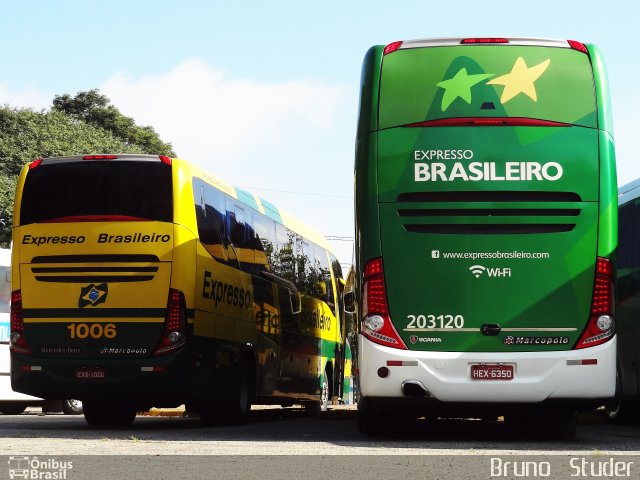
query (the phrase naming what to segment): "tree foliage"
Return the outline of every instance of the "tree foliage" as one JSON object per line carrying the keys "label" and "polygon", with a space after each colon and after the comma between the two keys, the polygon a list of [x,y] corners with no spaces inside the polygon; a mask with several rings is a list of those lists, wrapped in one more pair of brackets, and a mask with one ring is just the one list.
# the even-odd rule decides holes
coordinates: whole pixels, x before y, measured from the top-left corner
{"label": "tree foliage", "polygon": [[77,120],[110,132],[126,145],[138,145],[148,154],[175,156],[171,144],[162,141],[151,126],[137,126],[132,118],[124,116],[115,106],[111,105],[109,99],[96,89],[86,92],[79,92],[74,98],[67,94],[56,96],[53,101],[53,110],[61,112]]}
{"label": "tree foliage", "polygon": [[29,162],[40,157],[75,155],[97,153],[142,153],[175,156],[170,143],[163,142],[151,127],[140,127],[130,118],[124,116],[114,106],[110,105],[110,101],[96,90],[81,92],[74,97],[68,95],[56,96],[51,110],[38,112],[25,108],[0,107],[0,246],[6,248],[10,245],[15,186],[22,167]]}

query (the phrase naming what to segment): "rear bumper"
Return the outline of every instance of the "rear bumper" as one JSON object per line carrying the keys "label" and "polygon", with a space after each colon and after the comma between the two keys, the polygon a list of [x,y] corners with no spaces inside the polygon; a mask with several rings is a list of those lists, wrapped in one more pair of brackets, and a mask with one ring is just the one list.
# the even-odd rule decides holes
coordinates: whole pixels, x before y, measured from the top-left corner
{"label": "rear bumper", "polygon": [[[616,366],[616,337],[599,346],[578,350],[547,352],[505,352],[497,353],[475,352],[421,352],[393,349],[376,344],[359,335],[359,389],[362,397],[385,399],[391,404],[393,399],[435,401],[449,403],[484,404],[524,404],[554,402],[579,405],[613,397],[615,392]],[[514,378],[510,380],[471,380],[471,365],[479,363],[504,363],[514,365]],[[403,394],[403,382],[420,382],[429,393],[420,399]],[[387,365],[387,361],[413,361],[414,366],[389,366],[389,375],[382,379],[378,374],[378,369]],[[583,365],[581,361],[595,359],[598,363]]]}
{"label": "rear bumper", "polygon": [[[172,355],[141,359],[103,360],[39,358],[12,353],[12,365],[11,384],[14,390],[27,394],[45,398],[56,399],[72,398],[81,400],[124,401],[141,404],[151,402],[155,406],[165,403],[173,404],[178,401],[184,401],[187,391],[188,373],[185,354],[181,353]],[[96,367],[103,369],[105,373],[105,378],[93,379],[78,379],[75,372],[79,369]]]}

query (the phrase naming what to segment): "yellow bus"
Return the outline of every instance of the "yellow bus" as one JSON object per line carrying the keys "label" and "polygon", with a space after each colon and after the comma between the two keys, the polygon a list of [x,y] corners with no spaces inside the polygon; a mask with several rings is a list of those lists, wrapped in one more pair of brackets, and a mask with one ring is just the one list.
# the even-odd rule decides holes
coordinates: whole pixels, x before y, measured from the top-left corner
{"label": "yellow bus", "polygon": [[85,419],[92,425],[129,425],[138,411],[154,407],[174,407],[184,404],[206,423],[222,420],[240,423],[246,420],[252,403],[289,405],[298,402],[315,411],[325,408],[332,398],[343,395],[344,335],[341,331],[342,273],[324,238],[265,200],[230,185],[183,160],[159,156],[133,155],[91,155],[38,159],[23,168],[17,185],[14,214],[10,334],[12,363],[12,386],[16,391],[47,398],[77,398],[83,402]]}

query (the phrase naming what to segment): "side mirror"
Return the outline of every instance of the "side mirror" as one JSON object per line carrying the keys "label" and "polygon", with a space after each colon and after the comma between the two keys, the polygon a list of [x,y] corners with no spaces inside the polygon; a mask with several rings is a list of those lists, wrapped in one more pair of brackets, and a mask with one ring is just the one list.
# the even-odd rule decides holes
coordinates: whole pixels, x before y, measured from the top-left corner
{"label": "side mirror", "polygon": [[344,308],[346,312],[351,313],[355,313],[355,296],[353,291],[350,291],[344,294]]}

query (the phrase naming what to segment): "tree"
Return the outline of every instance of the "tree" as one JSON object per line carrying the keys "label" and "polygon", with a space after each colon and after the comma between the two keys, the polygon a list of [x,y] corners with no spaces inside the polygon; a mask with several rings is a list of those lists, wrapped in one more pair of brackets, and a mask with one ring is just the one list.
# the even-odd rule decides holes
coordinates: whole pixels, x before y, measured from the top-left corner
{"label": "tree", "polygon": [[97,153],[129,153],[152,154],[175,156],[170,144],[162,141],[151,127],[136,126],[132,119],[124,116],[114,107],[110,105],[110,101],[96,90],[81,92],[72,98],[68,95],[55,96],[53,108],[49,111],[38,112],[25,108],[18,109],[8,106],[0,107],[0,246],[8,248],[11,238],[14,193],[18,176],[23,166],[36,158],[43,157]]}
{"label": "tree", "polygon": [[146,153],[160,155],[175,156],[171,144],[162,141],[151,126],[137,126],[132,118],[124,116],[117,108],[110,104],[110,100],[96,89],[85,92],[79,92],[74,98],[67,94],[56,96],[53,101],[53,110],[61,112],[77,120],[110,132],[126,145],[139,145]]}

